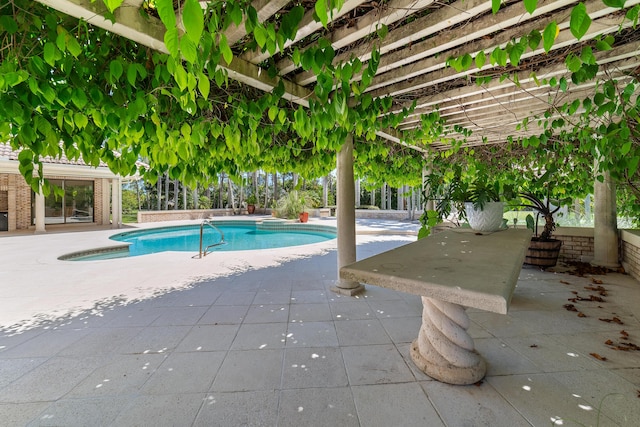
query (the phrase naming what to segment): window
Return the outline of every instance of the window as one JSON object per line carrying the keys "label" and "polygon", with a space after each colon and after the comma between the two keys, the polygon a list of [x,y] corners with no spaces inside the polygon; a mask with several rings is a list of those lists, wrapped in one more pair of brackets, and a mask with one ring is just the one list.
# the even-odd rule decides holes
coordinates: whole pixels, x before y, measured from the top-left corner
{"label": "window", "polygon": [[[85,222],[92,223],[94,220],[94,181],[72,180],[63,180],[49,179],[50,183],[64,190],[64,194],[61,196],[56,194],[52,191],[49,195],[45,197],[45,224],[53,224]],[[31,216],[35,224],[35,213]]]}

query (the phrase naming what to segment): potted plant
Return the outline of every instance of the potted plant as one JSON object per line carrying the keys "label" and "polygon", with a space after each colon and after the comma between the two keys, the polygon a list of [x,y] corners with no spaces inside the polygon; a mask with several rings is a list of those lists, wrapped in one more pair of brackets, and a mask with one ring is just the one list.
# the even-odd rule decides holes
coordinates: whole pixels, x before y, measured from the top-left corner
{"label": "potted plant", "polygon": [[[428,229],[443,219],[452,219],[458,226],[460,221],[467,220],[471,228],[478,231],[490,232],[499,230],[503,225],[504,199],[511,199],[514,195],[513,188],[498,181],[492,182],[488,175],[481,172],[476,173],[474,177],[467,177],[463,176],[462,168],[458,167],[448,176],[438,173],[429,174],[425,180],[425,199],[434,201],[434,209],[425,211],[421,220],[423,227],[418,237],[423,237],[429,233]],[[452,215],[455,211],[456,215]]]}
{"label": "potted plant", "polygon": [[300,219],[300,215],[303,213],[307,213],[307,221],[309,213],[305,212],[306,206],[306,199],[303,193],[297,190],[293,190],[279,199],[276,205],[276,212],[278,217],[293,219]]}
{"label": "potted plant", "polygon": [[300,223],[304,223],[308,222],[309,213],[307,212],[306,211],[306,200],[305,195],[303,192],[299,194],[299,201],[300,211],[298,215]]}
{"label": "potted plant", "polygon": [[[523,206],[533,209],[537,212],[535,221],[530,213],[526,218],[527,228],[531,229],[534,233],[530,246],[525,257],[525,264],[537,266],[543,268],[551,267],[556,265],[560,250],[562,245],[562,241],[557,239],[551,238],[556,226],[553,215],[560,209],[560,206],[553,208],[548,197],[545,202],[540,199],[532,193],[521,193],[520,196],[527,201]],[[542,232],[538,236],[538,219],[541,214],[545,222]]]}
{"label": "potted plant", "polygon": [[246,200],[247,204],[247,210],[249,214],[254,214],[256,207],[257,199],[255,195],[256,194],[252,194],[248,196]]}

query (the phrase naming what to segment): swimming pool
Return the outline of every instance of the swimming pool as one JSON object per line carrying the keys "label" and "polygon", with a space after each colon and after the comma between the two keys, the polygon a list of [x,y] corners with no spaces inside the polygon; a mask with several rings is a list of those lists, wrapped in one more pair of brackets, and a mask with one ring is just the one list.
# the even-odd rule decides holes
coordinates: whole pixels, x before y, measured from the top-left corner
{"label": "swimming pool", "polygon": [[[203,249],[210,245],[216,245],[209,248],[207,252],[269,249],[317,243],[336,238],[336,232],[334,227],[320,225],[300,224],[290,224],[283,221],[272,220],[263,222],[247,221],[222,221],[210,222],[213,227],[206,224],[202,227],[203,237]],[[168,251],[192,252],[199,254],[201,224],[172,226],[131,231],[116,234],[109,238],[127,245],[110,248],[103,248],[64,255],[58,259],[79,261],[107,259],[136,256]],[[217,245],[222,239],[224,234],[224,243]]]}

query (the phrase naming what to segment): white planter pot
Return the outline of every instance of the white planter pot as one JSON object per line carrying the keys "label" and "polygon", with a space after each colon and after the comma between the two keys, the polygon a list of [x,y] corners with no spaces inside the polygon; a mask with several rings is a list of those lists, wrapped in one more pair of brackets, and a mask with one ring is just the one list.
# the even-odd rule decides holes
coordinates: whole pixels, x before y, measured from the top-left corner
{"label": "white planter pot", "polygon": [[472,229],[477,231],[490,232],[496,231],[500,229],[502,225],[503,214],[504,210],[504,202],[491,202],[485,203],[483,209],[481,210],[474,207],[473,203],[467,202],[465,206],[466,213],[469,224]]}

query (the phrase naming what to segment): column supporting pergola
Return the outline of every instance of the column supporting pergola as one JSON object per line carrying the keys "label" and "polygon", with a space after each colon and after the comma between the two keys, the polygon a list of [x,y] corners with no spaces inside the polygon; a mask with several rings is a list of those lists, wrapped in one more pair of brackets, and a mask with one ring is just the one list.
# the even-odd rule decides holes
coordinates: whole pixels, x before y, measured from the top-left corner
{"label": "column supporting pergola", "polygon": [[616,268],[620,266],[619,259],[617,220],[616,209],[616,188],[609,172],[604,172],[604,178],[603,182],[596,180],[594,186],[594,199],[595,203],[594,216],[594,258],[591,264],[611,268]]}
{"label": "column supporting pergola", "polygon": [[35,195],[35,234],[46,233],[45,224],[45,197],[42,190],[42,185],[40,184],[38,191]]}
{"label": "column supporting pergola", "polygon": [[111,211],[112,219],[112,223],[111,228],[115,229],[120,228],[122,220],[121,216],[122,208],[121,202],[122,186],[120,178],[119,177],[112,180],[112,213]]}
{"label": "column supporting pergola", "polygon": [[[353,166],[353,136],[349,133],[337,156],[337,207],[336,211],[337,221],[338,271],[344,266],[354,263],[356,259],[355,205],[355,186]],[[330,289],[334,292],[344,295],[352,296],[361,292],[365,289],[363,285],[358,282],[340,279],[338,275],[335,285]]]}

